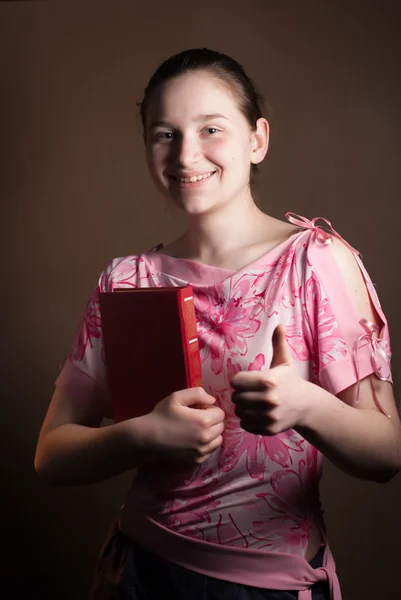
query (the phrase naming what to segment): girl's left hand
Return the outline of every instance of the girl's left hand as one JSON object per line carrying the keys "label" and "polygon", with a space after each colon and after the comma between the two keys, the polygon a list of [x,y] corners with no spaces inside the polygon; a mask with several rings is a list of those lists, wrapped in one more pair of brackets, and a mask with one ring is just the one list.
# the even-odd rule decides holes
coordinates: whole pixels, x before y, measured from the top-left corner
{"label": "girl's left hand", "polygon": [[260,371],[243,371],[236,374],[231,381],[231,385],[234,390],[232,400],[236,406],[235,413],[241,420],[241,427],[251,433],[270,436],[302,425],[303,417],[307,407],[308,388],[311,384],[299,375],[294,364],[286,338],[284,325],[277,325],[273,335],[273,355],[271,364],[269,369]]}

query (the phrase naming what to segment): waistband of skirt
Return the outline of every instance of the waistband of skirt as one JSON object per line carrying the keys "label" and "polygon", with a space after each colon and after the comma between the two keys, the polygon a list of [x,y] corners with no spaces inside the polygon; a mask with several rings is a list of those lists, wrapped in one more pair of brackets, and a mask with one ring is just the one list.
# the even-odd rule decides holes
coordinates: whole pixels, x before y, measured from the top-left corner
{"label": "waistband of skirt", "polygon": [[309,600],[311,596],[311,586],[320,581],[328,581],[331,593],[331,600],[341,600],[341,594],[333,556],[326,540],[323,558],[323,566],[315,569],[300,555],[220,545],[200,540],[174,532],[130,506],[128,510],[121,510],[118,525],[123,534],[152,552],[184,568],[212,577],[245,585],[278,590],[294,590],[299,592],[299,600]]}

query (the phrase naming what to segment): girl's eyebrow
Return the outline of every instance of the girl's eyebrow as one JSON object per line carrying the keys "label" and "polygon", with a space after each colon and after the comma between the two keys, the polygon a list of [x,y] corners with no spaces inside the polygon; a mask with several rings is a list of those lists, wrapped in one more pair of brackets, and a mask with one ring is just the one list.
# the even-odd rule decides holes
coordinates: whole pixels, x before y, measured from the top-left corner
{"label": "girl's eyebrow", "polygon": [[[200,122],[218,118],[220,118],[228,120],[228,118],[223,115],[219,113],[215,113],[211,114],[201,114],[193,118],[192,121],[196,122]],[[149,129],[150,129],[162,126],[171,126],[171,122],[170,124],[167,120],[161,119],[163,120],[156,121],[152,123],[149,125]]]}
{"label": "girl's eyebrow", "polygon": [[228,120],[225,116],[219,113],[214,113],[212,114],[203,114],[199,115],[192,120],[198,122],[200,121],[203,121],[218,118],[222,118]]}

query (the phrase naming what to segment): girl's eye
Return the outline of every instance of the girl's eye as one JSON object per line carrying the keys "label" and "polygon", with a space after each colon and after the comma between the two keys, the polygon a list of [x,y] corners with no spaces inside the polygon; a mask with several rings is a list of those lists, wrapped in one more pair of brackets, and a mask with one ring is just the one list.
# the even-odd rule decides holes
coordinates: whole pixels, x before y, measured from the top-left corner
{"label": "girl's eye", "polygon": [[210,127],[206,128],[206,130],[207,133],[212,135],[218,132],[219,130],[217,128],[213,127]]}
{"label": "girl's eye", "polygon": [[173,134],[172,132],[164,131],[166,132],[161,131],[163,132],[157,132],[155,136],[157,140],[166,141],[173,139]]}

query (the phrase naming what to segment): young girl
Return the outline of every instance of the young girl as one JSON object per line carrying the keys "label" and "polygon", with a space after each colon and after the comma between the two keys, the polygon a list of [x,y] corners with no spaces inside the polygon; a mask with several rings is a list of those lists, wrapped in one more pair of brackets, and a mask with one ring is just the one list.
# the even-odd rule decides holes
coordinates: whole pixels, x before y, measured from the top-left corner
{"label": "young girl", "polygon": [[[269,127],[252,83],[235,60],[216,52],[199,48],[172,57],[158,68],[147,86],[141,108],[148,168],[157,188],[186,214],[187,229],[180,239],[141,255],[113,259],[106,267],[91,298],[71,352],[59,378],[39,439],[34,465],[42,477],[55,484],[74,485],[94,483],[135,467],[139,468],[114,527],[103,548],[91,594],[91,599],[174,600],[341,599],[341,593],[322,519],[318,491],[322,454],[350,475],[379,482],[389,480],[400,468],[401,429],[392,391],[388,329],[376,293],[357,253],[325,220],[322,225],[287,212],[288,224],[260,212],[253,199],[253,173],[268,151]],[[193,285],[205,389],[184,389],[160,400],[146,416],[99,428],[102,418],[113,415],[107,387],[98,293],[122,287]],[[132,366],[132,399],[135,403],[135,380],[143,375]]]}

